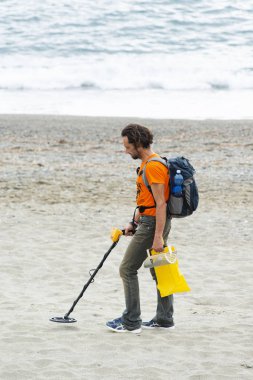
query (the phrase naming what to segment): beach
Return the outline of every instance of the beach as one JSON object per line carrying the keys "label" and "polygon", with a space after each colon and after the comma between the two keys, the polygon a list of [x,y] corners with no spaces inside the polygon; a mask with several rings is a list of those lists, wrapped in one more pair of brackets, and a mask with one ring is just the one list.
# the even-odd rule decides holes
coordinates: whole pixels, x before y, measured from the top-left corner
{"label": "beach", "polygon": [[[0,151],[0,207],[1,297],[0,301],[1,319],[1,339],[0,378],[4,380],[125,379],[147,380],[156,379],[253,379],[252,259],[253,155],[253,120],[172,120],[66,116],[0,115]],[[124,295],[118,269],[125,250],[131,238],[122,237],[87,290],[71,315],[77,319],[77,323],[65,325],[49,322],[50,317],[63,316],[67,312],[89,278],[89,271],[97,266],[111,244],[110,235],[112,227],[123,228],[131,218],[135,205],[135,182],[137,162],[124,153],[120,135],[122,128],[130,122],[136,122],[151,128],[155,136],[153,149],[161,155],[170,157],[182,155],[188,158],[195,168],[200,195],[199,209],[189,218],[173,221],[169,240],[177,249],[180,268],[191,288],[191,292],[175,295],[175,330],[144,331],[140,334],[116,334],[105,328],[106,321],[120,316],[124,308]],[[156,289],[148,270],[142,267],[139,272],[142,318],[146,321],[154,316],[156,307]]]}

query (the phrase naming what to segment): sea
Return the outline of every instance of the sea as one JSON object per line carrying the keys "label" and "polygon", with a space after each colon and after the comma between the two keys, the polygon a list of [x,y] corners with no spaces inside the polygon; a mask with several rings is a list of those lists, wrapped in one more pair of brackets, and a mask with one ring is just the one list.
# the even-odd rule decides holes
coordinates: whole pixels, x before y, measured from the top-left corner
{"label": "sea", "polygon": [[99,0],[94,1],[86,0],[0,0],[0,114],[42,114],[67,115],[145,117],[158,118],[217,119],[253,119],[253,0]]}

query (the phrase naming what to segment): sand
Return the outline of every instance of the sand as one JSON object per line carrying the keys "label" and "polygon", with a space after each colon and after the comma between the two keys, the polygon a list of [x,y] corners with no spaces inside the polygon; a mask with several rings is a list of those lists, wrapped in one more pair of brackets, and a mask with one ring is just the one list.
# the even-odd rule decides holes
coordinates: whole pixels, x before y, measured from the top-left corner
{"label": "sand", "polygon": [[[135,169],[137,162],[124,154],[119,132],[132,118],[98,118],[43,116],[1,116],[0,118],[1,153],[0,160],[0,207],[1,227],[0,232],[1,274],[0,278],[1,336],[0,376],[1,380],[46,379],[142,379],[253,379],[252,261],[253,151],[253,121],[234,121],[134,120],[152,128],[155,135],[154,150],[163,155],[172,156],[181,154],[189,158],[195,167],[201,197],[199,209],[194,215],[183,220],[174,220],[169,242],[177,247],[180,267],[192,289],[190,293],[175,295],[175,331],[142,331],[141,335],[113,333],[105,328],[105,321],[120,316],[124,308],[123,291],[118,269],[124,251],[131,238],[122,238],[72,313],[78,322],[72,325],[61,325],[49,322],[49,317],[65,315],[89,277],[89,270],[95,268],[111,245],[110,232],[112,227],[123,227],[131,217],[135,203]],[[141,268],[139,275],[141,293],[142,317],[145,321],[153,317],[156,305],[155,286],[147,269]]]}

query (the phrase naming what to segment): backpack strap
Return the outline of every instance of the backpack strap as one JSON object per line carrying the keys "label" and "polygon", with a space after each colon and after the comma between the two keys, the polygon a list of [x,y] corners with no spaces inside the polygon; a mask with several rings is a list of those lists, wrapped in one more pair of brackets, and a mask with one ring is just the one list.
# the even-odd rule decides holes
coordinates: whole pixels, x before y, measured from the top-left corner
{"label": "backpack strap", "polygon": [[148,163],[152,161],[155,162],[159,162],[165,166],[167,169],[168,167],[166,160],[160,157],[154,157],[152,158],[146,162],[142,171],[140,174],[141,176],[142,174],[142,178],[145,185],[152,194],[152,192],[151,187],[147,179],[146,172],[146,167]]}

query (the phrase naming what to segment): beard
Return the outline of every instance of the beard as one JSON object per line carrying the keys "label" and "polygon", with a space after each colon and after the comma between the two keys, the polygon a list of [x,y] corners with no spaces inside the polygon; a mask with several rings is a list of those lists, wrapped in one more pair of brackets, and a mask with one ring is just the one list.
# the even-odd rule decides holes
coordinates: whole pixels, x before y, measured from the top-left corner
{"label": "beard", "polygon": [[130,154],[131,156],[134,160],[139,159],[140,159],[140,155],[138,151],[139,150],[136,150]]}

